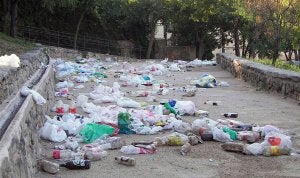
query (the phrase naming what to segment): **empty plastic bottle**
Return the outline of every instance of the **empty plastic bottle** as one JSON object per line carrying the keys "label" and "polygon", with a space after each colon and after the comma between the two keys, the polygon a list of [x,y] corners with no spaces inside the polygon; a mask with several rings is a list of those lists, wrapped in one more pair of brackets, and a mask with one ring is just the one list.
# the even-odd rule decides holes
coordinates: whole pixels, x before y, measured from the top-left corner
{"label": "empty plastic bottle", "polygon": [[225,116],[223,117],[236,118],[238,117],[238,113],[227,113],[223,114]]}
{"label": "empty plastic bottle", "polygon": [[74,101],[71,101],[69,107],[69,113],[76,114],[77,112],[76,105]]}
{"label": "empty plastic bottle", "polygon": [[220,101],[213,101],[207,100],[209,101],[205,101],[204,104],[213,105],[214,106],[218,106],[220,103]]}
{"label": "empty plastic bottle", "polygon": [[63,101],[61,100],[60,99],[57,103],[56,107],[56,111],[58,115],[63,115],[64,114],[64,110]]}
{"label": "empty plastic bottle", "polygon": [[52,174],[56,174],[59,170],[59,164],[46,160],[42,160],[40,161],[39,162],[39,163],[41,167],[44,171],[49,173]]}
{"label": "empty plastic bottle", "polygon": [[86,159],[93,161],[97,161],[102,159],[108,155],[107,151],[101,151],[97,152],[91,151],[86,151],[84,157]]}
{"label": "empty plastic bottle", "polygon": [[74,159],[76,160],[73,160],[66,162],[62,164],[60,164],[61,167],[65,167],[72,170],[81,169],[90,169],[90,164],[91,166],[90,160],[78,159]]}
{"label": "empty plastic bottle", "polygon": [[120,164],[123,164],[129,166],[134,166],[136,163],[135,159],[133,158],[122,156],[120,157],[115,157],[115,161]]}
{"label": "empty plastic bottle", "polygon": [[77,152],[79,153],[76,153],[70,150],[54,150],[52,153],[52,157],[55,159],[70,159],[81,158],[83,157],[83,153]]}

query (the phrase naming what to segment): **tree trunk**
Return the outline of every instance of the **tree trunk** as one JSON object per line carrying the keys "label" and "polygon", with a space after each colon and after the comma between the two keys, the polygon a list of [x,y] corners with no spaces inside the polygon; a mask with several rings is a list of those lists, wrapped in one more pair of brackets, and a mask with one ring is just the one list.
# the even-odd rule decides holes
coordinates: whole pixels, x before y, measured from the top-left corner
{"label": "tree trunk", "polygon": [[223,30],[222,29],[221,36],[221,47],[222,53],[223,53],[227,52],[225,50],[225,34]]}
{"label": "tree trunk", "polygon": [[11,12],[10,10],[11,16],[11,21],[10,32],[10,36],[15,37],[16,37],[17,33],[17,18],[18,4],[18,0],[11,0]]}
{"label": "tree trunk", "polygon": [[150,59],[153,46],[155,38],[155,28],[156,27],[152,28],[150,35],[150,38],[148,43],[148,47],[146,55],[146,59]]}
{"label": "tree trunk", "polygon": [[3,32],[4,32],[4,31],[6,24],[6,18],[8,13],[8,9],[7,2],[8,4],[7,0],[2,0],[1,5],[2,8],[0,10],[0,31]]}
{"label": "tree trunk", "polygon": [[235,19],[234,22],[233,27],[234,25],[233,36],[234,34],[234,38],[235,54],[236,56],[240,56],[239,41],[239,36],[238,23],[238,19]]}
{"label": "tree trunk", "polygon": [[201,34],[200,35],[198,31],[196,34],[196,38],[198,45],[198,47],[196,55],[198,59],[202,60],[204,53],[205,46],[204,41],[205,36]]}
{"label": "tree trunk", "polygon": [[297,61],[300,61],[300,49],[298,49],[298,52],[297,57],[298,55]]}
{"label": "tree trunk", "polygon": [[79,19],[77,24],[76,31],[74,39],[74,48],[76,51],[77,47],[77,43],[78,35],[80,27],[80,26],[85,15],[87,11],[88,10],[84,10],[81,15]]}

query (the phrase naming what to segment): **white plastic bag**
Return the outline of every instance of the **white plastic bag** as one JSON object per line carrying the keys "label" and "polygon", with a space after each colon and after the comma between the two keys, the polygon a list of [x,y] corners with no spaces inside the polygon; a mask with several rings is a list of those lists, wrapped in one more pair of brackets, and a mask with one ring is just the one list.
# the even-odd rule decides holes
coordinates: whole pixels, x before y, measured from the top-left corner
{"label": "white plastic bag", "polygon": [[194,102],[190,101],[177,101],[174,107],[177,111],[179,111],[180,114],[185,114],[192,115],[194,114],[196,110],[195,107],[196,109]]}
{"label": "white plastic bag", "polygon": [[88,97],[84,95],[79,95],[77,98],[76,106],[77,104],[77,106],[81,106],[88,101]]}
{"label": "white plastic bag", "polygon": [[41,129],[41,137],[48,140],[55,142],[61,142],[65,140],[66,140],[67,136],[64,130],[57,125],[46,122],[42,128]]}
{"label": "white plastic bag", "polygon": [[173,127],[174,131],[181,133],[186,133],[187,131],[191,131],[191,125],[189,123],[181,121],[182,120],[178,120],[177,124],[173,125],[175,126]]}
{"label": "white plastic bag", "polygon": [[24,86],[23,86],[20,92],[21,94],[21,96],[28,96],[29,93],[30,95],[30,91],[31,91],[28,87]]}
{"label": "white plastic bag", "polygon": [[33,90],[30,90],[30,92],[33,96],[34,101],[35,99],[36,104],[41,105],[45,104],[46,102],[46,100],[42,97],[44,96],[42,96],[37,92]]}
{"label": "white plastic bag", "polygon": [[224,142],[228,142],[232,141],[229,134],[225,133],[220,129],[216,127],[212,127],[213,139],[217,141]]}
{"label": "white plastic bag", "polygon": [[254,143],[252,144],[246,145],[244,151],[245,154],[252,155],[256,155],[254,156],[261,155],[263,153],[264,147],[261,143]]}
{"label": "white plastic bag", "polygon": [[180,68],[179,68],[177,63],[174,63],[170,65],[169,70],[174,72],[181,71]]}
{"label": "white plastic bag", "polygon": [[119,99],[117,102],[117,105],[121,107],[130,108],[136,108],[141,107],[140,103],[137,102],[133,100],[128,98],[129,99],[125,98],[121,98],[123,99]]}

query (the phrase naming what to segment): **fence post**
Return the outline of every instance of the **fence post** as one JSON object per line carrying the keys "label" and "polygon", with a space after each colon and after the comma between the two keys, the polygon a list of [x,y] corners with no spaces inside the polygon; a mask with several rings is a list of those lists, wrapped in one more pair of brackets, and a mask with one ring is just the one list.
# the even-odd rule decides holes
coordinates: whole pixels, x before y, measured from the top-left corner
{"label": "fence post", "polygon": [[59,30],[57,33],[57,40],[58,38],[57,43],[58,48],[59,46],[59,42],[60,44],[59,39],[60,41],[59,36]]}
{"label": "fence post", "polygon": [[85,34],[84,32],[83,40],[83,44],[84,42],[83,47],[84,49],[82,50],[86,51],[86,45]]}
{"label": "fence post", "polygon": [[141,59],[141,46],[139,46],[139,59]]}
{"label": "fence post", "polygon": [[108,45],[107,54],[110,54],[110,41],[108,39]]}
{"label": "fence post", "polygon": [[48,45],[51,46],[50,42],[51,40],[51,34],[49,30],[48,32],[49,36],[48,37]]}
{"label": "fence post", "polygon": [[30,26],[28,29],[28,37],[29,41],[31,41],[30,38]]}

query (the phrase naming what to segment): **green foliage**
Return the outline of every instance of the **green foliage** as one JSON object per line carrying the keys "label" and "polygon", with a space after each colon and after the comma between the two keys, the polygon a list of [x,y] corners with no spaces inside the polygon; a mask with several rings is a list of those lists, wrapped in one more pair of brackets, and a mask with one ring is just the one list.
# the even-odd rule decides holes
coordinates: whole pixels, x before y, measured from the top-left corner
{"label": "green foliage", "polygon": [[[276,60],[275,67],[278,68],[282,69],[289,70],[297,72],[300,72],[300,66],[296,65],[291,62],[288,62],[280,60]],[[272,65],[272,60],[268,59],[251,59],[255,62],[256,62],[266,65]]]}

